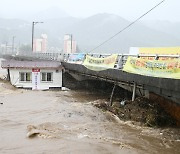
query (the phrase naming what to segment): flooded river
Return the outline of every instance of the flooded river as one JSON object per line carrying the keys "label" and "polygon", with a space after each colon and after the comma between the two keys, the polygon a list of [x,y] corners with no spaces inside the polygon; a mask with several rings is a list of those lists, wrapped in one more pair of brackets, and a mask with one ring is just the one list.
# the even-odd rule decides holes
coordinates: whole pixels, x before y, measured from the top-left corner
{"label": "flooded river", "polygon": [[180,152],[180,139],[169,139],[163,136],[163,133],[158,129],[146,128],[134,126],[131,126],[130,122],[122,122],[110,113],[105,113],[93,106],[90,102],[103,99],[103,95],[80,91],[43,91],[15,90],[10,88],[5,84],[1,84],[0,93],[0,153],[6,154],[17,153],[55,154],[62,153],[74,154],[97,153],[107,154],[130,153],[165,153],[174,154]]}

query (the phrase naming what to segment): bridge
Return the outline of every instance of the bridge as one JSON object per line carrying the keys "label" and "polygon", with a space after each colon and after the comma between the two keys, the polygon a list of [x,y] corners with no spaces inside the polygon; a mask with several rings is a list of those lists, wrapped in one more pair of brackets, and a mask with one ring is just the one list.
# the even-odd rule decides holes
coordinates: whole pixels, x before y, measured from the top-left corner
{"label": "bridge", "polygon": [[[104,80],[108,82],[112,82],[112,83],[130,91],[135,92],[136,90],[136,94],[141,95],[145,95],[150,93],[154,93],[171,100],[179,104],[180,104],[180,80],[178,79],[165,78],[161,78],[136,74],[130,73],[123,71],[124,66],[129,56],[136,57],[152,57],[153,59],[157,59],[161,57],[177,58],[178,60],[179,56],[180,55],[135,55],[123,54],[119,54],[116,62],[113,68],[108,69],[100,71],[94,71],[87,68],[84,66],[85,65],[68,62],[68,56],[71,56],[69,55],[65,55],[67,56],[62,63],[66,71],[78,80],[93,79]],[[110,55],[108,54],[104,55],[98,54],[90,54],[91,56],[96,57],[106,57]],[[134,98],[134,94],[132,98],[133,100]]]}
{"label": "bridge", "polygon": [[[76,79],[80,81],[85,80],[101,80],[113,83],[114,87],[119,86],[127,90],[132,92],[132,100],[135,100],[135,95],[144,96],[160,102],[164,106],[167,108],[173,108],[173,113],[176,118],[180,119],[180,79],[178,78],[157,77],[138,74],[124,71],[124,67],[127,61],[128,57],[132,57],[137,58],[139,57],[144,58],[148,58],[156,60],[164,58],[175,59],[179,61],[180,55],[142,55],[118,54],[115,63],[113,67],[98,71],[87,68],[83,63],[87,55],[96,58],[105,58],[111,55],[109,54],[84,54],[83,53],[84,57],[78,61],[74,61],[70,58],[72,58],[72,54],[53,53],[41,53],[25,54],[8,53],[4,54],[1,54],[1,57],[8,59],[8,58],[13,59],[31,60],[35,60],[39,59],[44,60],[59,61],[64,68],[66,73],[68,73]],[[73,55],[76,57],[79,53]]]}

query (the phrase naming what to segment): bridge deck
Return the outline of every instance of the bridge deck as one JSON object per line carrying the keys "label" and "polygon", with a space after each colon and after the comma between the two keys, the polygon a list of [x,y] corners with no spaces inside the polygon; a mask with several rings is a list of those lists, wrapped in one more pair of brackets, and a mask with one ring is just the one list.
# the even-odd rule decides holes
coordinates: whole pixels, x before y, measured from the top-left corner
{"label": "bridge deck", "polygon": [[146,76],[135,74],[125,72],[119,69],[110,69],[102,71],[93,71],[88,69],[84,66],[79,64],[74,64],[63,62],[62,64],[65,68],[65,70],[70,71],[68,72],[73,73],[85,76],[89,76],[97,78],[102,78],[106,80],[112,80],[112,82],[123,82],[127,83],[132,84],[135,82],[136,84],[141,86],[144,89],[150,91],[148,92],[153,92],[162,96],[170,99],[180,104],[180,81],[177,79],[161,78]]}

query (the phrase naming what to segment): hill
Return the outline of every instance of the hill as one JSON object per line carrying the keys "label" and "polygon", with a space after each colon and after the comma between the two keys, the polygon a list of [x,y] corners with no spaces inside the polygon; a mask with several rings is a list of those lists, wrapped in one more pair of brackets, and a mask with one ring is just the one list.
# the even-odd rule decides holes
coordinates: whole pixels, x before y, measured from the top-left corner
{"label": "hill", "polygon": [[[45,33],[48,35],[48,39],[49,47],[52,46],[57,47],[63,49],[63,38],[64,34],[73,34],[74,39],[76,40],[81,51],[85,52],[89,51],[118,32],[131,22],[116,15],[103,13],[104,14],[98,14],[84,19],[67,16],[63,17],[52,18],[52,14],[50,15],[51,19],[44,19],[43,22],[45,23],[35,25],[35,37],[39,37],[41,33]],[[179,24],[174,23],[169,29],[169,23],[163,22],[161,24],[155,24],[153,21],[148,23],[142,21],[132,26],[110,41],[104,45],[93,52],[114,53],[114,52],[123,53],[128,53],[129,47],[133,47],[135,46],[139,47],[144,46],[152,47],[167,46],[179,46],[180,38],[177,34],[180,34]],[[7,43],[11,44],[13,36],[16,36],[15,41],[16,45],[25,43],[27,44],[31,44],[32,22],[27,21],[18,19],[4,19],[0,18],[0,43],[9,42]]]}

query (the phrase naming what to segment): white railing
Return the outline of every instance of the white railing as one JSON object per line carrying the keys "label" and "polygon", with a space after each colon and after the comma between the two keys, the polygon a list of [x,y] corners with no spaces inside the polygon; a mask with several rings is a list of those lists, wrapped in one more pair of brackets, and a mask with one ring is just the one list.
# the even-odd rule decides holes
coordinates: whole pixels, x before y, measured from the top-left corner
{"label": "white railing", "polygon": [[[0,52],[1,56],[1,57],[5,57],[14,58],[14,57],[18,59],[18,58],[23,59],[23,58],[26,59],[26,58],[31,59],[40,59],[45,60],[62,61],[67,62],[71,54],[57,53],[28,53],[30,52],[24,53],[18,53],[10,51],[6,52]],[[128,54],[118,54],[118,57],[115,66],[116,69],[122,69],[128,57],[128,56],[139,57],[153,57],[153,59],[157,60],[161,57],[172,58],[180,58],[180,55],[163,55],[151,54],[153,55],[147,54],[140,54],[136,55]],[[89,55],[93,57],[100,58],[106,57],[112,55],[110,54],[104,54],[94,53],[88,54],[84,53],[84,55]],[[75,53],[72,55],[77,55],[80,53]]]}

